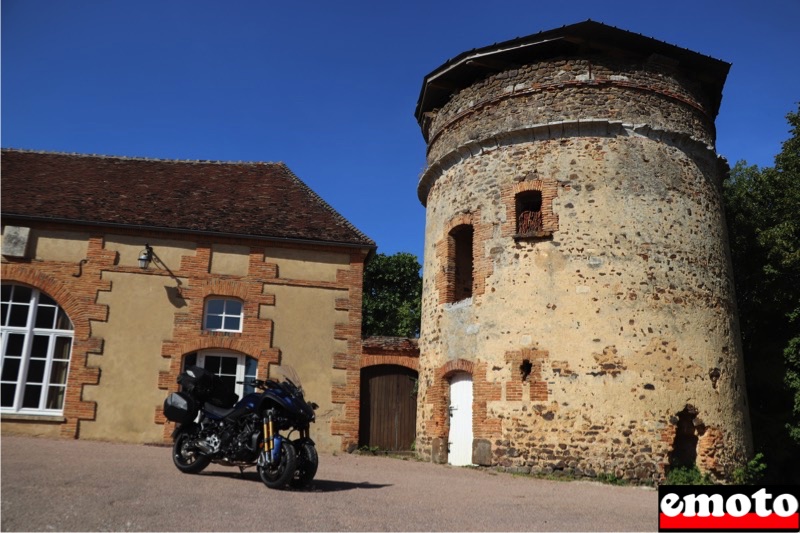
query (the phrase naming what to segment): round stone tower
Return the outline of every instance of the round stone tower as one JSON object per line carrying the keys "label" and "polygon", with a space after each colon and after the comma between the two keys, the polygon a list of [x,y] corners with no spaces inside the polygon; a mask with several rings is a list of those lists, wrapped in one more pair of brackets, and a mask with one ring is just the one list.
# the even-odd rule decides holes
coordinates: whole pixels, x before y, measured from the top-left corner
{"label": "round stone tower", "polygon": [[426,223],[417,439],[417,453],[438,462],[500,466],[516,472],[541,472],[593,477],[604,474],[641,482],[659,480],[673,467],[698,465],[700,471],[723,480],[751,451],[751,439],[721,188],[728,164],[715,153],[715,120],[729,64],[637,34],[589,21],[463,53],[426,76],[415,113],[427,143],[427,166],[419,181],[418,195],[426,210]]}

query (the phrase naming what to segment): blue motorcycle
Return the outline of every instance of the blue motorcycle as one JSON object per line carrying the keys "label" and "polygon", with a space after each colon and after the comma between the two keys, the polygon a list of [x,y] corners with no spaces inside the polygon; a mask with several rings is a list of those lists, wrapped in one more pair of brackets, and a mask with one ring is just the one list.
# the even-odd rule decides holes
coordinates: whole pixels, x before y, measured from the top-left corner
{"label": "blue motorcycle", "polygon": [[305,487],[314,477],[318,467],[318,454],[309,433],[310,424],[315,420],[316,404],[306,402],[299,379],[293,368],[286,366],[271,368],[272,379],[262,380],[255,379],[248,383],[254,391],[244,396],[241,400],[224,385],[221,379],[200,367],[190,366],[177,378],[182,390],[169,395],[164,403],[164,413],[167,419],[179,423],[173,434],[173,462],[180,471],[186,473],[199,473],[211,463],[239,467],[240,471],[255,466],[263,483],[268,487],[277,489]]}

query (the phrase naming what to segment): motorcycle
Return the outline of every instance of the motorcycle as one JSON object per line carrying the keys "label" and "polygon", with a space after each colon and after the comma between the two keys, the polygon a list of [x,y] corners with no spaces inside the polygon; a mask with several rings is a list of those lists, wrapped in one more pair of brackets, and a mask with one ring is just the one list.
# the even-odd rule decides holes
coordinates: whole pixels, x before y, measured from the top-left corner
{"label": "motorcycle", "polygon": [[[318,467],[318,457],[314,442],[310,439],[309,426],[315,419],[316,404],[306,402],[298,376],[291,366],[273,367],[273,379],[261,380],[255,379],[247,383],[254,389],[240,400],[236,394],[229,391],[220,378],[200,367],[190,365],[177,379],[183,390],[169,394],[164,403],[164,413],[167,419],[179,423],[173,433],[173,463],[183,473],[199,473],[211,463],[239,467],[241,472],[250,467],[255,466],[263,483],[271,489],[303,488],[314,478]],[[296,438],[289,438],[296,432]]]}

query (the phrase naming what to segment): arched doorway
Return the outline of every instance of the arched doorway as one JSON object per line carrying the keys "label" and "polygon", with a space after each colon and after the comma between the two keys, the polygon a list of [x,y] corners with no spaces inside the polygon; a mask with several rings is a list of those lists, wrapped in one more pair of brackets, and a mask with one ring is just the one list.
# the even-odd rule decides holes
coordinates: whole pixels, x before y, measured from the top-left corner
{"label": "arched doorway", "polygon": [[452,465],[463,466],[472,464],[472,452],[473,438],[472,415],[473,392],[472,375],[465,373],[456,373],[450,379],[450,403],[449,407],[450,425],[448,439],[448,463]]}
{"label": "arched doorway", "polygon": [[396,365],[377,365],[361,369],[360,419],[359,432],[359,446],[391,451],[411,451],[416,437],[416,409],[418,373],[411,369]]}

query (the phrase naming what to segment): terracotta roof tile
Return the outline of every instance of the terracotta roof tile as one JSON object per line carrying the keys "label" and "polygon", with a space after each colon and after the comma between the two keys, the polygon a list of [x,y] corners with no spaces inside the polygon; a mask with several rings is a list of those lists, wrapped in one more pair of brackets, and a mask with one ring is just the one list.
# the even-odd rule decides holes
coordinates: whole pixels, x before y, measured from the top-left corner
{"label": "terracotta roof tile", "polygon": [[282,163],[178,161],[11,150],[3,149],[2,154],[2,216],[79,223],[132,226],[182,231],[336,243],[374,247],[375,243],[327,204]]}

